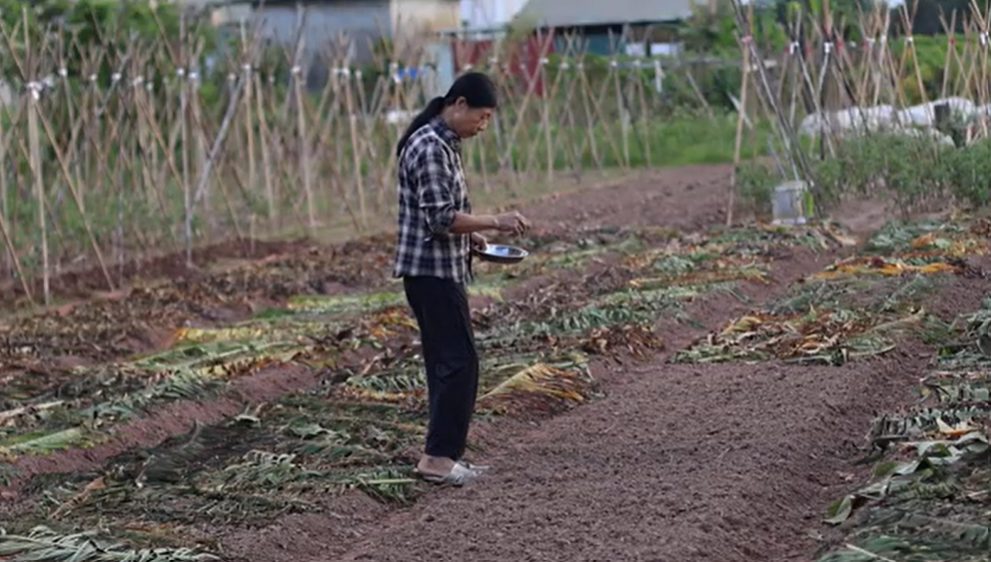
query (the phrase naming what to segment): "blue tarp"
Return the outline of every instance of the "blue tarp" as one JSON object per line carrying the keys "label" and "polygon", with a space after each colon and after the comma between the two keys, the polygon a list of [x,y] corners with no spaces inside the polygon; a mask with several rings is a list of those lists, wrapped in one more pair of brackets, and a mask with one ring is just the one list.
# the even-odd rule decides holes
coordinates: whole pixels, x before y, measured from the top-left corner
{"label": "blue tarp", "polygon": [[414,80],[420,75],[421,69],[418,67],[405,67],[400,69],[394,74],[393,78],[398,81],[407,80]]}

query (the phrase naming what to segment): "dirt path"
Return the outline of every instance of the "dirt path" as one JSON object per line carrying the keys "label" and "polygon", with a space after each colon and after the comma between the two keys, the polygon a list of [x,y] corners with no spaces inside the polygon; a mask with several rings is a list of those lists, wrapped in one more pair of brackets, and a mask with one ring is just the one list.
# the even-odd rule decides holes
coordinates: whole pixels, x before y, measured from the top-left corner
{"label": "dirt path", "polygon": [[725,222],[727,196],[726,187],[729,182],[731,167],[727,165],[702,165],[660,170],[635,181],[621,182],[609,186],[589,189],[551,198],[521,210],[537,224],[551,228],[593,228],[603,226],[649,226],[692,231]]}
{"label": "dirt path", "polygon": [[508,444],[491,459],[498,470],[472,488],[438,492],[412,510],[384,522],[341,560],[399,561],[417,559],[499,561],[669,560],[692,561],[807,560],[815,545],[807,533],[816,530],[824,505],[842,491],[857,437],[866,425],[871,411],[908,382],[898,377],[897,363],[888,363],[868,374],[862,365],[836,370],[773,366],[757,369],[744,365],[695,367],[653,365],[627,372],[627,382],[610,385],[609,399],[554,420],[522,442]]}
{"label": "dirt path", "polygon": [[[532,428],[498,436],[499,446],[487,450],[483,462],[491,462],[497,469],[473,487],[435,492],[412,509],[379,523],[340,559],[385,561],[417,559],[499,561],[669,560],[688,561],[808,560],[817,543],[810,534],[819,531],[823,508],[847,487],[854,459],[873,411],[906,398],[915,373],[930,357],[927,352],[897,352],[878,362],[851,364],[841,368],[788,366],[779,364],[671,365],[661,356],[649,364],[602,373],[608,397]],[[698,306],[730,317],[736,310],[714,301]],[[683,340],[691,334],[668,334],[672,340]]]}
{"label": "dirt path", "polygon": [[[790,366],[781,364],[677,365],[665,363],[666,355],[641,365],[597,365],[594,370],[607,395],[604,399],[536,425],[506,421],[476,425],[477,461],[492,464],[495,470],[472,487],[435,490],[410,509],[391,512],[354,497],[332,501],[327,514],[292,515],[261,531],[238,532],[223,539],[227,554],[238,560],[375,560],[574,561],[593,560],[762,561],[810,559],[824,507],[848,486],[862,434],[874,410],[906,398],[914,369],[930,359],[925,351],[893,352],[882,360],[839,368]],[[526,210],[528,216],[559,227],[640,225],[694,230],[724,221],[724,190],[730,169],[723,167],[699,167],[659,173],[640,182],[566,196]],[[670,352],[750,308],[728,295],[712,294],[692,304],[687,310],[705,329],[690,330],[682,323],[658,319]],[[837,257],[799,252],[775,261],[773,285],[750,284],[743,289],[758,305]]]}
{"label": "dirt path", "polygon": [[[411,560],[538,561],[796,561],[812,559],[822,533],[828,534],[821,523],[825,506],[847,491],[866,468],[855,467],[852,462],[863,455],[864,433],[874,413],[912,401],[909,389],[932,358],[933,348],[906,342],[881,360],[850,363],[842,367],[812,367],[776,364],[673,365],[660,357],[649,364],[604,374],[607,398],[543,423],[540,427],[499,436],[500,444],[485,459],[497,468],[474,486],[436,492],[413,508],[378,524],[339,560]],[[991,286],[988,279],[949,278],[929,309],[946,319],[976,308]],[[711,301],[697,306],[730,315],[736,311]],[[792,270],[788,278],[813,265],[808,262]],[[987,269],[991,262],[979,258],[974,265]]]}

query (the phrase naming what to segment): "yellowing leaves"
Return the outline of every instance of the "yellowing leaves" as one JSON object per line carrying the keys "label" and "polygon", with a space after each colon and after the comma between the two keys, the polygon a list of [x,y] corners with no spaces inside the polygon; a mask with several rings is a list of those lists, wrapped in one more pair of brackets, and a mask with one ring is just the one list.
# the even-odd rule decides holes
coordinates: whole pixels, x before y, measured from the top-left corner
{"label": "yellowing leaves", "polygon": [[920,317],[916,314],[881,325],[874,323],[883,317],[825,310],[812,310],[803,314],[786,314],[754,313],[740,317],[730,322],[720,331],[712,332],[689,348],[675,353],[675,360],[681,362],[716,362],[736,359],[767,360],[775,358],[834,364],[843,362],[852,357],[876,355],[890,351],[893,347],[883,336],[881,332],[916,323]]}
{"label": "yellowing leaves", "polygon": [[953,425],[948,424],[941,418],[937,418],[936,421],[937,428],[939,433],[945,436],[952,437],[958,437],[980,429],[970,424],[968,420],[961,421]]}
{"label": "yellowing leaves", "polygon": [[664,345],[663,339],[650,327],[639,325],[622,325],[606,327],[593,328],[581,343],[582,351],[593,354],[605,355],[615,351],[625,351],[634,357],[641,358],[645,357],[648,352],[662,349]]}
{"label": "yellowing leaves", "polygon": [[767,281],[767,271],[752,265],[742,266],[721,260],[717,260],[712,264],[712,269],[688,272],[680,275],[669,275],[634,279],[629,282],[631,288],[646,290],[673,285],[707,285],[721,282],[750,280],[755,281]]}
{"label": "yellowing leaves", "polygon": [[734,334],[744,334],[752,331],[764,323],[764,319],[762,317],[754,315],[747,315],[730,322],[727,326],[721,333],[721,335],[728,336]]}
{"label": "yellowing leaves", "polygon": [[923,265],[913,265],[898,259],[886,258],[873,256],[851,258],[829,267],[812,276],[816,279],[823,279],[846,275],[878,274],[895,276],[910,273],[932,274],[937,273],[959,273],[961,270],[960,266],[940,261]]}
{"label": "yellowing leaves", "polygon": [[[334,392],[338,398],[349,399],[362,402],[376,402],[396,404],[402,403],[408,401],[411,397],[411,393],[407,392],[400,392],[380,391],[369,388],[353,386],[342,386]],[[414,394],[423,392],[416,391]]]}
{"label": "yellowing leaves", "polygon": [[417,331],[418,329],[415,321],[406,308],[401,306],[393,306],[374,313],[365,318],[364,322],[368,330],[369,335],[377,339],[382,340],[392,336],[396,334],[398,329],[402,328]]}
{"label": "yellowing leaves", "polygon": [[516,412],[543,412],[555,411],[585,402],[592,394],[595,380],[583,369],[566,369],[555,367],[542,363],[537,363],[520,371],[478,399],[478,409],[501,413]]}
{"label": "yellowing leaves", "polygon": [[902,257],[912,257],[938,254],[949,257],[959,257],[967,255],[977,255],[987,253],[987,245],[986,241],[966,235],[949,236],[945,235],[941,236],[934,232],[928,232],[917,237],[910,242],[910,246],[914,251],[903,254]]}
{"label": "yellowing leaves", "polygon": [[924,234],[917,237],[910,242],[910,246],[914,248],[919,248],[928,246],[933,245],[933,243],[936,238],[936,232],[929,232]]}
{"label": "yellowing leaves", "polygon": [[237,341],[261,339],[266,336],[266,331],[263,327],[254,325],[237,326],[222,328],[207,328],[185,327],[178,328],[174,335],[174,343],[203,343],[221,341]]}

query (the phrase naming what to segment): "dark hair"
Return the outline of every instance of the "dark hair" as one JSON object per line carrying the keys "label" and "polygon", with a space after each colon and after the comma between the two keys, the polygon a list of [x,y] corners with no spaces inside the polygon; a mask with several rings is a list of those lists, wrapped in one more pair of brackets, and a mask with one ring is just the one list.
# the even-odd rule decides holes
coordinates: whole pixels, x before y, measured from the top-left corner
{"label": "dark hair", "polygon": [[397,157],[401,153],[411,135],[441,113],[444,108],[455,103],[459,98],[464,97],[469,107],[476,108],[497,108],[497,99],[495,83],[486,74],[478,72],[469,72],[458,77],[444,96],[439,96],[431,99],[426,108],[417,115],[412,121],[397,144]]}

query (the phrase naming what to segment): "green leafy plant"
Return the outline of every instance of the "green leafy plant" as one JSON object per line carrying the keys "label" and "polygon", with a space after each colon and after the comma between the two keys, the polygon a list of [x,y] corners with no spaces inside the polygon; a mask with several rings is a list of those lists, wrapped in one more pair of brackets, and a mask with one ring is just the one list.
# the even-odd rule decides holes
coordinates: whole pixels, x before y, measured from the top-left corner
{"label": "green leafy plant", "polygon": [[11,535],[0,531],[0,555],[14,562],[203,562],[220,559],[218,557],[186,548],[176,549],[161,548],[135,550],[121,545],[104,543],[96,538],[96,533],[59,534],[47,527],[40,526],[34,528],[26,535]]}

